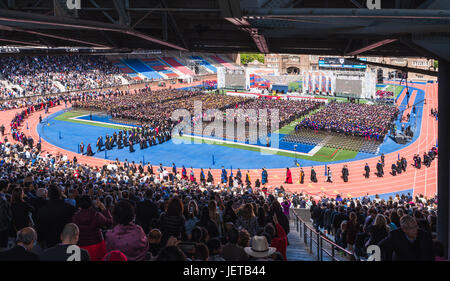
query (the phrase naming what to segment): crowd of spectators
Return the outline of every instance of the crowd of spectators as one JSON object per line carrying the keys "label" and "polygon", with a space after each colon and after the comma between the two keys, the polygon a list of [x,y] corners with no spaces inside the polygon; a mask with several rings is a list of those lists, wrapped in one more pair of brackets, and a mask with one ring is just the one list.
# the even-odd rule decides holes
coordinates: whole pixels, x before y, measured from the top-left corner
{"label": "crowd of spectators", "polygon": [[[48,56],[32,57],[28,56],[18,57],[4,57],[0,58],[0,63],[3,67],[0,71],[0,75],[18,89],[14,92],[0,87],[0,97],[8,98],[9,97],[24,96],[43,95],[61,92],[92,89],[122,85],[122,81],[119,77],[121,71],[103,56],[70,55],[72,56]],[[60,82],[63,88],[57,86],[56,82]],[[124,79],[129,79],[124,74]]]}
{"label": "crowd of spectators", "polygon": [[[289,229],[290,207],[310,208],[314,225],[326,235],[331,235],[339,245],[352,251],[356,257],[366,257],[366,246],[376,244],[380,246],[385,260],[425,260],[440,259],[444,256],[439,242],[435,240],[437,200],[419,195],[414,198],[409,194],[383,200],[377,196],[372,201],[366,196],[359,199],[322,197],[318,200],[303,194],[290,194],[282,188],[269,191],[248,184],[245,188],[242,182],[228,187],[212,182],[189,180],[173,169],[171,178],[162,166],[155,171],[151,164],[113,162],[100,168],[78,163],[76,156],[72,160],[61,154],[54,155],[43,153],[22,135],[22,142],[13,144],[6,137],[0,141],[0,248],[8,248],[8,238],[16,238],[16,246],[0,254],[0,260],[68,260],[67,248],[74,244],[82,248],[81,260],[153,260],[164,261],[209,260],[220,261],[271,260],[286,260],[287,236]],[[22,111],[15,116],[10,125],[12,129],[19,129],[31,113],[42,111],[68,101],[80,104],[95,103],[133,95],[126,91],[111,90],[103,92],[91,92],[43,99],[27,103]],[[205,97],[217,102],[216,106],[225,105],[211,97]],[[239,107],[239,101],[231,100],[231,104]]]}
{"label": "crowd of spectators", "polygon": [[[45,260],[65,260],[69,257],[63,249],[76,244],[84,250],[82,260],[107,260],[112,257],[130,260],[229,260],[233,261],[254,260],[286,260],[287,234],[289,230],[288,216],[283,212],[283,207],[274,195],[241,187],[228,189],[221,185],[201,184],[173,176],[171,181],[166,179],[162,170],[154,171],[151,165],[145,167],[131,163],[113,163],[99,167],[77,164],[76,159],[71,160],[61,155],[42,154],[35,148],[7,142],[1,143],[0,158],[0,198],[4,215],[0,224],[1,248],[7,247],[8,237],[17,237],[17,246],[0,255],[0,259]],[[17,257],[13,255],[22,241],[24,235],[28,237],[24,252]],[[266,255],[253,251],[262,247],[267,247]]]}
{"label": "crowd of spectators", "polygon": [[[309,200],[311,218],[316,229],[335,241],[338,245],[349,250],[358,260],[367,258],[367,247],[371,245],[377,245],[381,248],[382,260],[441,260],[444,255],[441,243],[436,240],[437,206],[437,197],[427,198],[419,194],[414,197],[409,193],[400,195],[391,196],[386,200],[381,198],[377,195],[371,200],[368,195],[358,199],[346,199],[339,196],[335,199],[324,197],[319,200]],[[303,204],[304,199],[300,198],[293,200],[294,205]]]}
{"label": "crowd of spectators", "polygon": [[393,121],[396,119],[399,111],[396,107],[387,105],[372,105],[341,102],[331,102],[325,107],[321,109],[312,115],[305,118],[296,126],[296,130],[303,128],[308,128],[314,130],[323,130],[332,131],[349,135],[355,135],[360,136],[374,140],[382,141],[392,126]]}

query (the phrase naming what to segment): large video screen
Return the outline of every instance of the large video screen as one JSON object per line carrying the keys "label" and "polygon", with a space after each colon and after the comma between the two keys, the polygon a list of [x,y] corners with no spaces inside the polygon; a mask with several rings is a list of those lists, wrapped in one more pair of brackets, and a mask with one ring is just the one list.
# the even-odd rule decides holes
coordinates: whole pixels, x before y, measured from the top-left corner
{"label": "large video screen", "polygon": [[[366,68],[366,64],[361,63],[357,63],[344,58],[330,57],[319,57],[319,67],[343,68],[358,69],[364,69]],[[365,61],[368,59],[366,58],[361,58],[359,59]]]}

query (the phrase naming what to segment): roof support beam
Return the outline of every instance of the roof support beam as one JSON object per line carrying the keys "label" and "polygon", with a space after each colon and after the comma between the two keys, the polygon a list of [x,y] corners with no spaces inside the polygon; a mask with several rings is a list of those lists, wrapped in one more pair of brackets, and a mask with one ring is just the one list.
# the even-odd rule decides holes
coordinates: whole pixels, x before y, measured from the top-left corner
{"label": "roof support beam", "polygon": [[[149,11],[142,17],[133,24],[132,28],[134,28],[146,18],[155,11],[151,10]],[[155,8],[161,7],[162,5],[160,2]]]}
{"label": "roof support beam", "polygon": [[[169,19],[178,37],[181,41],[182,45],[187,49],[189,49],[188,45],[187,45],[184,37],[178,26],[178,25],[172,13],[171,12],[167,12],[167,14],[169,17]],[[165,0],[161,0],[162,7],[167,8],[169,8],[166,1]]]}
{"label": "roof support beam", "polygon": [[303,18],[360,18],[383,19],[391,18],[394,19],[400,19],[404,18],[411,19],[450,19],[450,10],[401,9],[346,9],[332,8],[328,9],[310,8],[305,9],[301,8],[279,9],[280,8],[272,9],[266,9],[263,8],[259,9],[248,9],[246,18],[251,19],[255,17],[261,17],[265,18],[280,17],[294,18],[298,17]]}
{"label": "roof support beam", "polygon": [[21,29],[19,28],[15,28],[14,27],[15,31],[27,33],[37,35],[48,37],[65,41],[69,41],[86,45],[88,45],[96,47],[110,48],[110,46],[108,46],[101,44],[76,39],[62,36],[51,34],[34,31]]}
{"label": "roof support beam", "polygon": [[11,43],[22,44],[26,46],[43,46],[42,44],[38,44],[33,42],[28,42],[16,40],[13,40],[4,38],[0,38],[0,41],[8,42]]}
{"label": "roof support beam", "polygon": [[91,21],[68,18],[57,18],[52,16],[42,15],[38,15],[21,12],[5,10],[0,10],[0,21],[28,23],[32,23],[40,25],[59,26],[70,28],[75,28],[81,30],[85,30],[108,31],[126,34],[168,47],[183,51],[187,51],[187,49],[179,46],[153,37],[131,29],[118,28],[116,25]]}
{"label": "roof support beam", "polygon": [[357,0],[350,0],[350,2],[351,2],[358,8],[364,8],[364,6],[360,4]]}
{"label": "roof support beam", "polygon": [[114,0],[114,5],[119,15],[119,24],[122,25],[130,25],[130,20],[125,10],[126,9],[125,0]]}
{"label": "roof support beam", "polygon": [[358,55],[364,52],[369,51],[371,50],[387,44],[397,41],[397,39],[386,39],[368,45],[364,47],[350,52],[345,54],[351,56]]}
{"label": "roof support beam", "polygon": [[265,38],[264,35],[258,34],[258,29],[254,28],[251,27],[250,23],[244,19],[232,18],[224,18],[233,24],[241,30],[244,31],[248,32],[252,38],[260,52],[266,54],[270,52]]}
{"label": "roof support beam", "polygon": [[[101,11],[103,15],[107,18],[114,24],[115,24],[118,22],[110,16],[106,11]],[[93,0],[89,0],[91,4],[98,8],[102,8]]]}

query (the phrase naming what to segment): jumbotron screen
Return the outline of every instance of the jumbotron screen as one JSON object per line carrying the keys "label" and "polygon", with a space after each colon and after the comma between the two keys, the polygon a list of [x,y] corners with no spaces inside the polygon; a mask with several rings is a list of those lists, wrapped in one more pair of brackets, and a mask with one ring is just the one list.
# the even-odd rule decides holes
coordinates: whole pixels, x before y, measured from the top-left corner
{"label": "jumbotron screen", "polygon": [[[364,69],[366,68],[366,64],[360,63],[356,63],[347,59],[343,58],[331,57],[319,57],[319,67],[323,67],[340,68]],[[360,60],[366,61],[368,59],[364,58],[360,58]]]}

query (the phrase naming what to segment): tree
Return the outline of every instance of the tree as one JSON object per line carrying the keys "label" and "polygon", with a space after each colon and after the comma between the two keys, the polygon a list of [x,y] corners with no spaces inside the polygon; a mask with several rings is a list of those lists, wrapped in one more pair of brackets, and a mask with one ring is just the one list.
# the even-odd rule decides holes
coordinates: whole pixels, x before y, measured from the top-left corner
{"label": "tree", "polygon": [[438,60],[434,60],[434,69],[437,69],[438,67]]}
{"label": "tree", "polygon": [[241,64],[244,65],[248,64],[248,63],[253,61],[256,60],[262,63],[264,63],[264,54],[258,53],[241,53],[240,56],[241,60]]}

